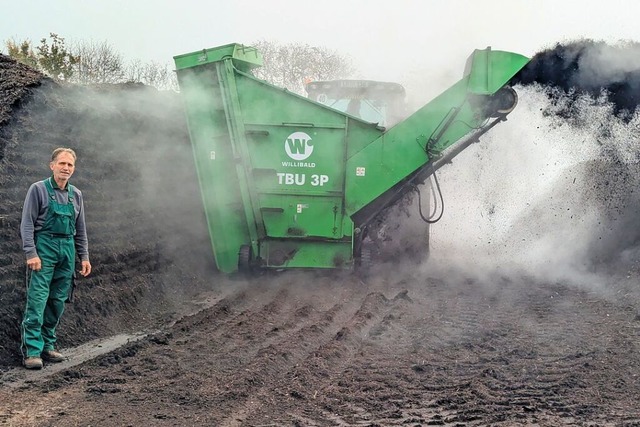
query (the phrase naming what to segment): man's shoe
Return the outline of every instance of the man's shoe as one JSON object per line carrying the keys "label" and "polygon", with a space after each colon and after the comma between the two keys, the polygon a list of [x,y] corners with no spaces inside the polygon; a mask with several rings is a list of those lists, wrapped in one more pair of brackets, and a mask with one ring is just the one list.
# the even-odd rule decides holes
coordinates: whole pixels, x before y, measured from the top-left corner
{"label": "man's shoe", "polygon": [[25,368],[28,369],[33,369],[38,370],[43,368],[43,362],[41,358],[39,357],[28,357],[24,359],[23,363]]}
{"label": "man's shoe", "polygon": [[42,351],[42,357],[45,361],[53,363],[57,363],[62,362],[66,360],[66,357],[61,353],[57,351],[53,350]]}

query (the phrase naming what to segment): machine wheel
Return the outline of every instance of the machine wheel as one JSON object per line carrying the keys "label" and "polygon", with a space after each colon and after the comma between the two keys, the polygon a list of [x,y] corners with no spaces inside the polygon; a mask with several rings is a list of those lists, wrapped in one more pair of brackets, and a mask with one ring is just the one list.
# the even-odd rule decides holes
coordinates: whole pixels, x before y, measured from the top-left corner
{"label": "machine wheel", "polygon": [[246,274],[250,274],[252,270],[251,266],[252,250],[250,245],[242,245],[239,250],[238,265],[238,269],[240,273]]}

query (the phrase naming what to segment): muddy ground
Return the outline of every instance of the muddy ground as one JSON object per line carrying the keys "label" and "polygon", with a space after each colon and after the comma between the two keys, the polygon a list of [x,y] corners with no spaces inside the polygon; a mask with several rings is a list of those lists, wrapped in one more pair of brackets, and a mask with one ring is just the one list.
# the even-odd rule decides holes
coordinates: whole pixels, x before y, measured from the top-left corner
{"label": "muddy ground", "polygon": [[[600,286],[543,282],[524,276],[485,275],[478,277],[412,264],[382,266],[364,279],[345,273],[288,272],[251,279],[224,278],[214,271],[179,100],[173,95],[134,85],[82,88],[57,85],[0,55],[0,189],[1,193],[0,315],[0,426],[426,426],[535,425],[640,426],[640,332],[638,268],[633,264],[611,271]],[[30,182],[46,177],[49,152],[58,145],[75,147],[80,155],[74,182],[85,194],[94,274],[81,282],[59,328],[60,343],[70,360],[60,367],[49,365],[37,373],[19,368],[19,322],[24,301],[23,262],[17,230],[22,200]],[[80,346],[95,339],[142,331],[148,335],[80,363]]]}

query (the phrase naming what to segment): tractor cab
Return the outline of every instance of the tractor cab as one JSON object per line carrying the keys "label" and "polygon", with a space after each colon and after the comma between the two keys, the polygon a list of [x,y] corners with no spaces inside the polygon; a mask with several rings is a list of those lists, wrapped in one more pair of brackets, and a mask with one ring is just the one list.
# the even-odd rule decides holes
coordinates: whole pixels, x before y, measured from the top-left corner
{"label": "tractor cab", "polygon": [[390,127],[406,117],[405,90],[403,86],[397,83],[383,82],[367,80],[334,80],[332,81],[315,81],[307,83],[305,87],[309,98],[315,101],[368,122],[375,123],[383,127]]}

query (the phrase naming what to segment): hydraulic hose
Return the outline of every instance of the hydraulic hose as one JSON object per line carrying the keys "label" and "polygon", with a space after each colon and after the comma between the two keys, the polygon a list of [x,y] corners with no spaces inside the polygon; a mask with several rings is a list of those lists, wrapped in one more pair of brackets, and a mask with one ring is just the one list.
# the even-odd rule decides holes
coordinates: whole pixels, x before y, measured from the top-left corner
{"label": "hydraulic hose", "polygon": [[[433,164],[431,164],[432,171],[431,176],[432,174],[435,184],[436,188],[434,191],[433,186],[431,189],[434,194],[434,200],[436,200],[433,213],[429,213],[428,217],[425,216],[422,210],[421,195],[420,188],[416,185],[413,186],[414,190],[418,195],[418,210],[420,217],[424,222],[429,224],[433,224],[439,221],[443,216],[445,208],[444,200],[437,176],[433,168]],[[437,189],[437,195],[440,201],[440,212],[437,217],[438,218],[433,219],[436,214],[437,204],[436,191]]]}

